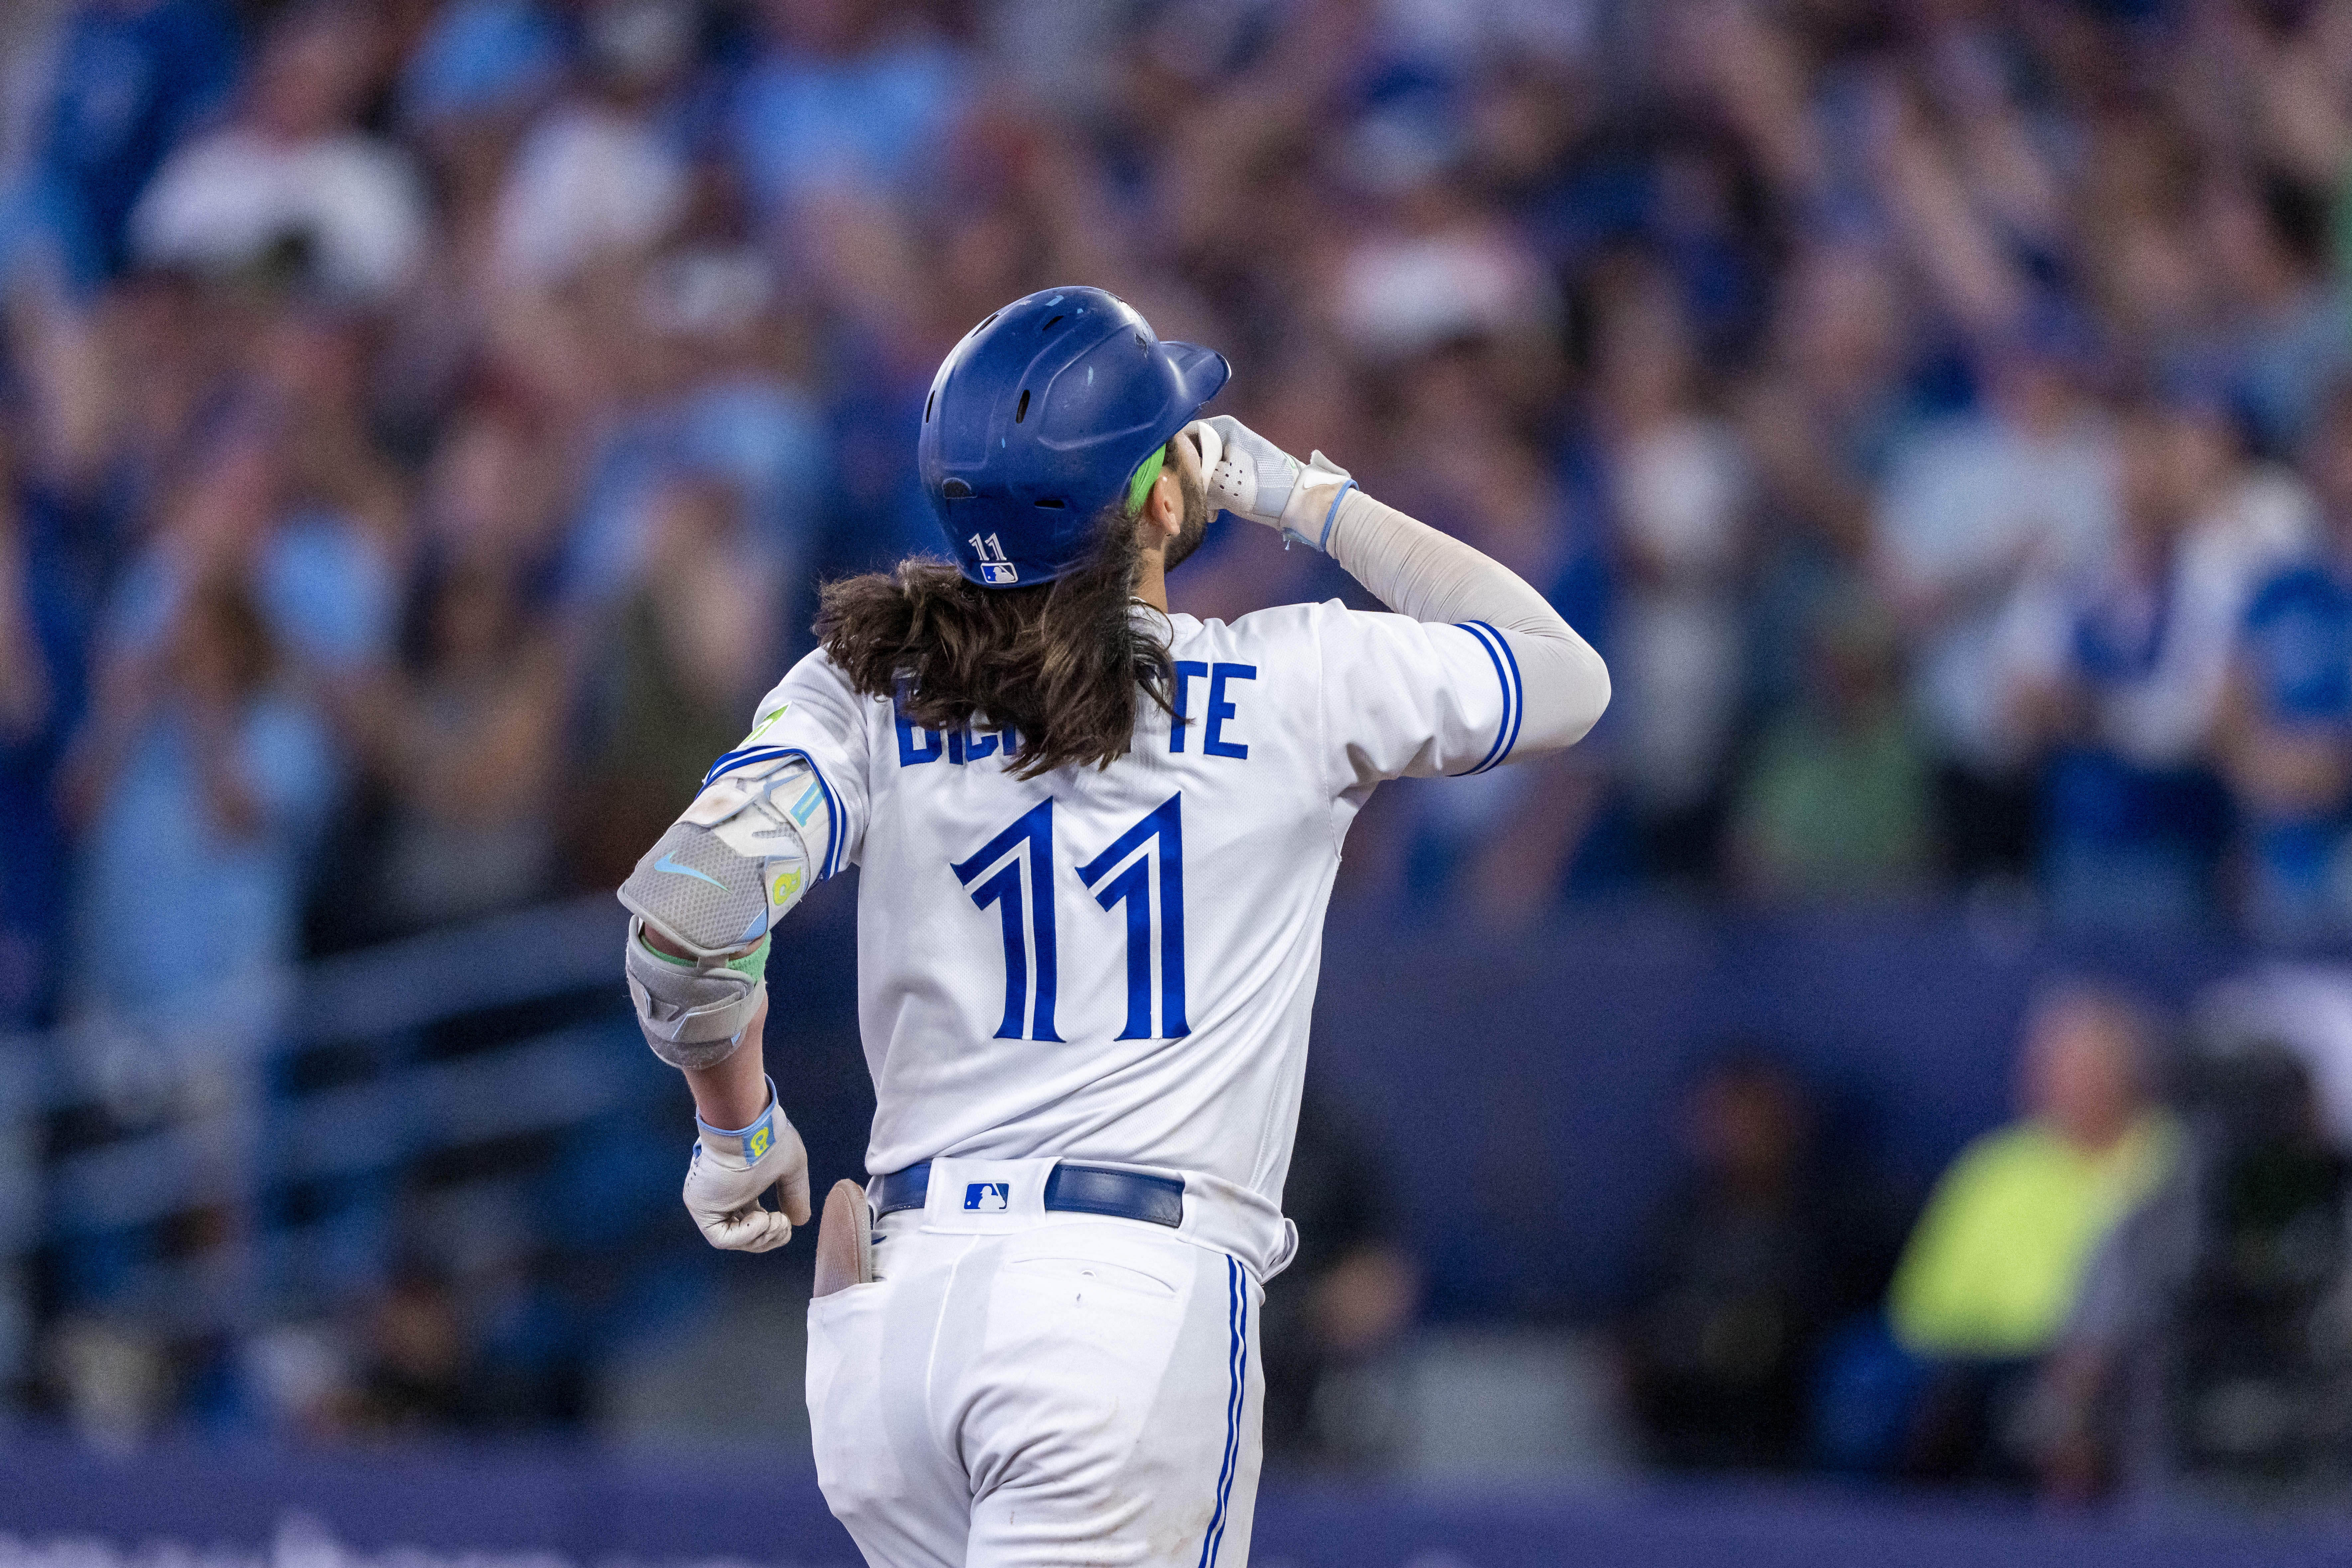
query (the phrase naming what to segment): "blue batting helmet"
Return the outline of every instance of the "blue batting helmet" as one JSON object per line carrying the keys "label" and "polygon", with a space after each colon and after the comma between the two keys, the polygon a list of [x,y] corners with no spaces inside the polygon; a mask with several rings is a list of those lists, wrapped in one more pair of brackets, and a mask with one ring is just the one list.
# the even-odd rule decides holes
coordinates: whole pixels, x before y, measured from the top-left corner
{"label": "blue batting helmet", "polygon": [[1197,345],[1160,342],[1139,312],[1102,289],[1068,287],[1033,293],[990,315],[950,352],[934,378],[918,442],[920,476],[953,556],[966,579],[985,586],[1029,585],[1052,581],[1086,557],[1101,509],[1123,494],[1140,465],[1178,433],[1228,379],[1231,368],[1221,353]]}

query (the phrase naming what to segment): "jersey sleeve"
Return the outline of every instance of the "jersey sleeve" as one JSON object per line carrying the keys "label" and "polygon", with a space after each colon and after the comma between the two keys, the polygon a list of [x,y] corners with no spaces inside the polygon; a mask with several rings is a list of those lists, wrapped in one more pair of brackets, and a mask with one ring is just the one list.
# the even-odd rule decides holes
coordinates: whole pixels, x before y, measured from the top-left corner
{"label": "jersey sleeve", "polygon": [[1483,623],[1423,623],[1401,615],[1352,611],[1334,603],[1318,606],[1317,631],[1322,670],[1320,688],[1324,735],[1342,791],[1397,777],[1470,773],[1498,766],[1510,756],[1522,704],[1517,662],[1504,634]]}
{"label": "jersey sleeve", "polygon": [[869,806],[867,700],[854,690],[833,661],[819,649],[803,658],[759,703],[751,731],[739,745],[715,761],[705,775],[704,784],[735,768],[795,755],[805,760],[815,773],[825,800],[826,830],[806,847],[816,861],[817,878],[824,880],[858,859]]}

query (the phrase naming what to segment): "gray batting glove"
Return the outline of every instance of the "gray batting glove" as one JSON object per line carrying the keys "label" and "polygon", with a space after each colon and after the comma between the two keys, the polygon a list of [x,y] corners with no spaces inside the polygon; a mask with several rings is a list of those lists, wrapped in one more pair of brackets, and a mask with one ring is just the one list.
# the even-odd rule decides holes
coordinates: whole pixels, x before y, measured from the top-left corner
{"label": "gray batting glove", "polygon": [[[807,1224],[812,1212],[806,1154],[801,1139],[779,1108],[772,1079],[767,1110],[749,1128],[729,1132],[696,1120],[698,1134],[684,1188],[684,1203],[710,1245],[724,1249],[762,1252],[785,1244],[796,1225]],[[762,1207],[761,1199],[771,1187],[777,1188],[782,1212]]]}
{"label": "gray batting glove", "polygon": [[1305,465],[1231,416],[1218,416],[1186,426],[1202,453],[1209,504],[1256,523],[1280,530],[1286,538],[1325,552],[1341,496],[1355,484],[1350,475],[1317,450]]}

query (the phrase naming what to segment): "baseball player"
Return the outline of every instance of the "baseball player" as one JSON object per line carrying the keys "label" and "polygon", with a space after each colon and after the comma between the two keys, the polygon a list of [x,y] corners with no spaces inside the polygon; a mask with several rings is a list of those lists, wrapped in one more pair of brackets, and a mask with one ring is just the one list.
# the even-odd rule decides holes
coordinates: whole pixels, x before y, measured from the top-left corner
{"label": "baseball player", "polygon": [[[1136,310],[1104,290],[1070,286],[1024,297],[973,327],[937,371],[919,432],[919,468],[950,554],[827,586],[812,652],[761,702],[751,731],[625,882],[627,978],[649,1043],[690,1079],[699,1126],[684,1201],[714,1246],[764,1251],[811,1217],[805,1155],[763,1065],[760,1029],[772,994],[789,1006],[795,975],[765,973],[771,931],[813,882],[859,866],[859,1026],[877,1098],[865,1187],[836,1185],[820,1233],[806,1384],[821,1487],[870,1563],[896,1568],[1120,1563],[1207,1568],[1246,1562],[1259,1465],[1261,1285],[1291,1259],[1297,1235],[1279,1206],[1297,1121],[1326,908],[1349,822],[1383,779],[1474,773],[1570,745],[1598,720],[1610,693],[1602,661],[1532,587],[1483,554],[1374,500],[1319,452],[1302,464],[1230,417],[1196,417],[1231,374],[1218,353],[1158,338]],[[1334,558],[1395,614],[1286,605],[1222,624],[1169,612],[1165,583],[1220,509]]]}

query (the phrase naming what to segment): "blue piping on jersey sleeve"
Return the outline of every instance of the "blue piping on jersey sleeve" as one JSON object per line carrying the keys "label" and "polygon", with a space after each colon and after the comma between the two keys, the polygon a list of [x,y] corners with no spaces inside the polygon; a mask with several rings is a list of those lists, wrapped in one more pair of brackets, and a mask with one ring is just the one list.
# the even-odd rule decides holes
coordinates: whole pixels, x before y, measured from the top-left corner
{"label": "blue piping on jersey sleeve", "polygon": [[705,774],[702,788],[726,772],[760,763],[796,757],[807,763],[824,796],[828,809],[828,843],[818,871],[818,880],[827,880],[839,870],[839,852],[844,822],[839,802],[815,759],[803,750],[796,747],[746,748],[722,755]]}
{"label": "blue piping on jersey sleeve", "polygon": [[1456,624],[1474,637],[1487,655],[1502,689],[1503,705],[1495,742],[1484,758],[1458,777],[1481,773],[1497,765],[1507,757],[1517,737],[1521,703],[1516,661],[1499,634],[1485,622]]}
{"label": "blue piping on jersey sleeve", "polygon": [[706,773],[699,788],[707,788],[711,782],[722,774],[740,767],[791,755],[802,754],[791,749],[779,747],[747,747],[721,754]]}
{"label": "blue piping on jersey sleeve", "polygon": [[1493,765],[1498,766],[1508,760],[1515,748],[1524,717],[1524,681],[1507,637],[1488,622],[1473,623],[1490,634],[1507,665],[1513,695],[1508,739]]}

